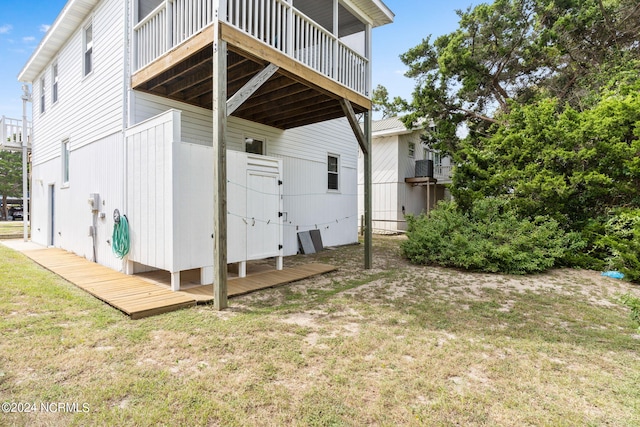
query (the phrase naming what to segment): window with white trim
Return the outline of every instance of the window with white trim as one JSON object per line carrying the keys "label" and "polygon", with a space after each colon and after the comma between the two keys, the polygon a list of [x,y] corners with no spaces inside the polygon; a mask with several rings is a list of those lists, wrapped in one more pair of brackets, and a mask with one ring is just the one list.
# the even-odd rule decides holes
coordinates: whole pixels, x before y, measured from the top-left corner
{"label": "window with white trim", "polygon": [[255,154],[262,155],[266,155],[266,145],[264,139],[259,139],[251,137],[245,137],[245,152]]}
{"label": "window with white trim", "polygon": [[411,158],[415,158],[415,148],[416,146],[414,142],[408,142],[408,157]]}
{"label": "window with white trim", "polygon": [[62,165],[62,182],[63,186],[69,186],[69,172],[70,150],[70,143],[68,139],[62,140],[62,151],[61,155]]}
{"label": "window with white trim", "polygon": [[45,79],[43,76],[40,80],[40,112],[41,114],[45,112]]}
{"label": "window with white trim", "polygon": [[93,68],[93,36],[92,23],[90,23],[84,27],[83,34],[83,76],[86,76],[92,72]]}
{"label": "window with white trim", "polygon": [[52,100],[52,104],[55,104],[58,100],[58,64],[54,63],[52,67],[51,75],[52,89],[52,95],[51,93]]}
{"label": "window with white trim", "polygon": [[328,184],[327,186],[328,190],[332,190],[335,191],[339,190],[339,156],[330,154],[328,154],[327,158],[327,162]]}

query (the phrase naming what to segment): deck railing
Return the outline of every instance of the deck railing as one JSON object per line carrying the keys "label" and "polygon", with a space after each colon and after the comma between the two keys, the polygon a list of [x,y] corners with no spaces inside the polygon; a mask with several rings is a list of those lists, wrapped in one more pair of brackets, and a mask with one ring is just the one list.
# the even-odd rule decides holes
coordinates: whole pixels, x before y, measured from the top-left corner
{"label": "deck railing", "polygon": [[[361,94],[368,95],[368,73],[369,61],[342,42],[333,34],[293,7],[289,0],[220,0],[221,8],[220,16],[223,21],[326,76]],[[134,27],[135,53],[135,68],[140,69],[212,24],[215,17],[212,0],[166,0]]]}
{"label": "deck railing", "polygon": [[[23,134],[22,120],[9,118],[1,115],[0,120],[0,149],[17,150],[22,149],[22,132]],[[30,149],[31,133],[31,122],[27,122],[27,145]]]}
{"label": "deck railing", "polygon": [[452,174],[453,166],[449,165],[435,165],[434,168],[434,176],[438,181],[451,180]]}

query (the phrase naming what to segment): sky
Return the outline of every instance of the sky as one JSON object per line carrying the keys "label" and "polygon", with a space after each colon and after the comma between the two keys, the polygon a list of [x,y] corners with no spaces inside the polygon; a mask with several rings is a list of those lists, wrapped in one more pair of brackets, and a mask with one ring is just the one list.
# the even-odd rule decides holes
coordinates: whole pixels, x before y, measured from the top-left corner
{"label": "sky", "polygon": [[[430,34],[434,37],[454,31],[458,26],[458,18],[455,9],[465,9],[473,4],[479,4],[478,0],[382,0],[396,14],[394,23],[374,29],[373,38],[373,87],[381,84],[388,89],[390,98],[398,96],[409,100],[416,82],[403,76],[406,68],[399,59],[400,55],[418,44]],[[0,81],[0,115],[18,119],[22,118],[22,84],[17,81],[17,76],[53,22],[66,4],[66,0],[0,0]],[[32,107],[28,104],[28,117]]]}

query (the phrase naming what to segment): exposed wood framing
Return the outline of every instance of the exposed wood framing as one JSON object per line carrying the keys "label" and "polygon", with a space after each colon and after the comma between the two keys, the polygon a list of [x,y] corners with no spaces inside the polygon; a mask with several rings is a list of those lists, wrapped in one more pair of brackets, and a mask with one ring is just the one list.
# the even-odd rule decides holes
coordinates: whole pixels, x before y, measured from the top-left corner
{"label": "exposed wood framing", "polygon": [[[344,116],[339,99],[348,99],[356,113],[362,113],[371,107],[370,100],[252,37],[221,22],[222,39],[228,41],[227,64],[227,94],[240,96],[243,87],[270,64],[280,68],[266,80],[244,101],[238,105],[230,104],[228,114],[251,121],[282,129],[287,129],[333,119]],[[212,76],[213,31],[206,29],[137,72],[132,78],[132,87],[137,90],[212,110],[213,90],[217,87]]]}
{"label": "exposed wood framing", "polygon": [[269,64],[269,65],[253,77],[227,101],[227,115],[230,115],[234,112],[270,78],[275,74],[279,67],[273,64]]}
{"label": "exposed wood framing", "polygon": [[262,43],[241,31],[222,22],[220,23],[222,39],[245,52],[251,53],[261,60],[275,65],[281,68],[280,72],[295,80],[316,86],[317,89],[337,99],[347,98],[350,102],[371,110],[371,100],[349,89],[304,65],[298,62],[284,54]]}
{"label": "exposed wood framing", "polygon": [[204,28],[200,33],[186,41],[160,57],[133,75],[131,83],[134,88],[146,82],[172,66],[174,64],[207,47],[214,39],[214,29],[215,25]]}
{"label": "exposed wood framing", "polygon": [[350,102],[346,99],[341,99],[340,103],[362,151],[364,158],[364,223],[362,226],[364,230],[365,256],[364,262],[366,270],[372,268],[372,218],[371,214],[372,204],[372,169],[371,164],[372,160],[371,147],[372,132],[371,129],[371,115],[370,111],[364,112],[364,133],[361,127]]}
{"label": "exposed wood framing", "polygon": [[354,133],[362,151],[365,154],[367,154],[369,150],[368,142],[365,135],[362,130],[359,123],[352,106],[350,102],[345,99],[341,99],[340,103],[346,117]]}

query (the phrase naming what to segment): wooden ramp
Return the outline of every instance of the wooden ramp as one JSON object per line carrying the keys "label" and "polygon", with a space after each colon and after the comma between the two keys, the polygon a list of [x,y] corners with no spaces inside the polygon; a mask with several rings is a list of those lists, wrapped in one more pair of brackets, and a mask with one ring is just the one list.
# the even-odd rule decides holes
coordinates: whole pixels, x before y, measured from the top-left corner
{"label": "wooden ramp", "polygon": [[[337,270],[337,268],[331,265],[318,263],[313,263],[290,268],[286,268],[282,270],[270,270],[249,275],[243,278],[229,278],[228,283],[228,296],[231,297],[246,294],[258,290],[281,285]],[[199,302],[208,302],[213,300],[213,289],[212,285],[200,285],[181,290],[180,292],[190,295]]]}
{"label": "wooden ramp", "polygon": [[125,313],[133,319],[137,319],[197,305],[196,300],[187,294],[174,292],[155,285],[138,277],[124,274],[87,260],[72,253],[59,249],[51,249],[30,250],[22,252],[27,256],[39,264],[62,277],[101,300]]}

